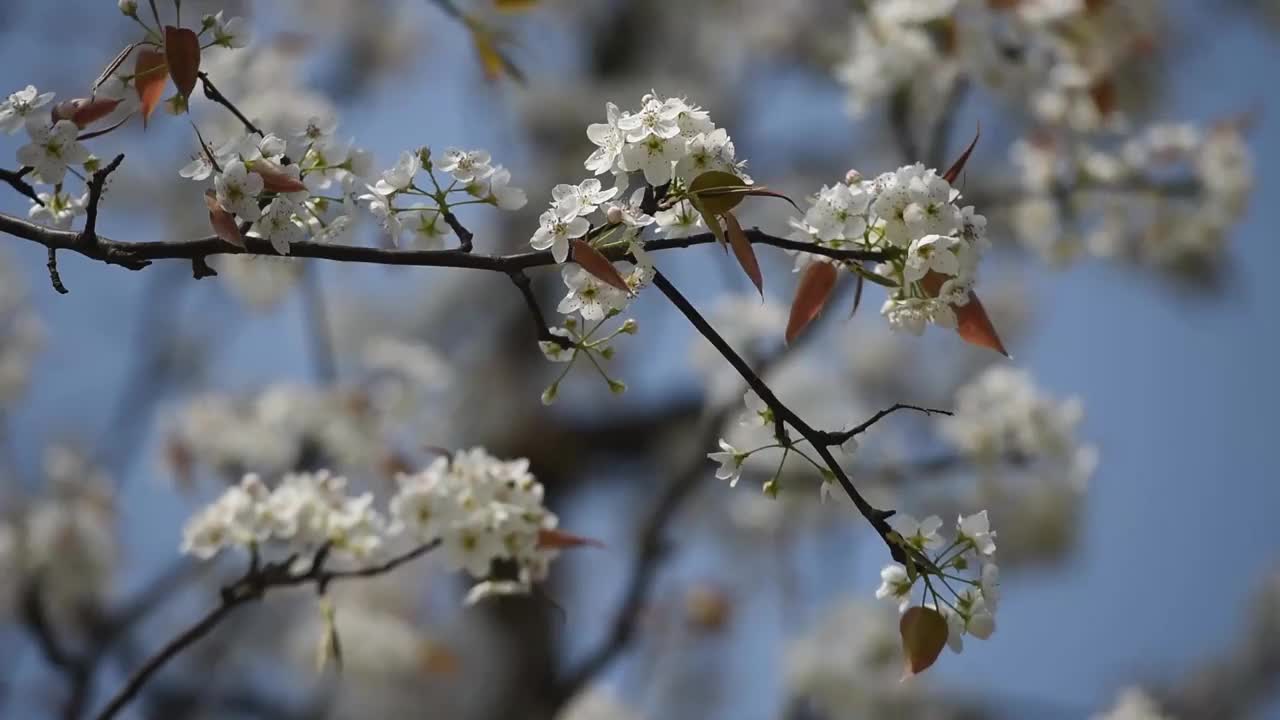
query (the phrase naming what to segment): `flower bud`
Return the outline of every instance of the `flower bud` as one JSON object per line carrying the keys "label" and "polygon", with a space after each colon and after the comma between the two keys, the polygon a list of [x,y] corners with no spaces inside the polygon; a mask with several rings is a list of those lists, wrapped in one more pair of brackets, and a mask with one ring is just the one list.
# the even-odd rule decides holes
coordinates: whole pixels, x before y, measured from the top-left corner
{"label": "flower bud", "polygon": [[627,388],[626,384],[620,381],[609,379],[608,384],[610,391],[615,394],[621,394],[625,392]]}
{"label": "flower bud", "polygon": [[633,335],[638,332],[638,322],[634,319],[629,318],[624,322],[619,331],[626,334]]}
{"label": "flower bud", "polygon": [[119,0],[118,5],[119,9],[125,16],[132,17],[136,17],[137,10],[138,6],[136,0]]}
{"label": "flower bud", "polygon": [[620,207],[612,206],[608,208],[606,215],[607,223],[614,225],[621,224],[623,221],[623,213]]}
{"label": "flower bud", "polygon": [[861,173],[855,169],[851,169],[846,173],[845,180],[845,184],[851,185],[860,182],[863,177]]}
{"label": "flower bud", "polygon": [[554,403],[558,394],[558,383],[555,383],[545,389],[541,396],[541,401],[543,405],[549,406]]}
{"label": "flower bud", "polygon": [[763,484],[762,490],[765,495],[772,499],[776,499],[780,488],[776,478],[772,478]]}

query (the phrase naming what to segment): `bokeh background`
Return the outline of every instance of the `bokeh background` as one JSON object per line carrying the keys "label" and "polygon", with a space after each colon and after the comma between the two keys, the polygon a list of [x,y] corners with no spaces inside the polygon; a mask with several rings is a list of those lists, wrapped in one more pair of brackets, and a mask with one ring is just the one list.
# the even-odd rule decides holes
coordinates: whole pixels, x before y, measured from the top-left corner
{"label": "bokeh background", "polygon": [[[562,556],[545,596],[461,608],[463,585],[430,563],[336,596],[349,665],[341,675],[311,668],[318,614],[306,594],[271,596],[168,670],[132,709],[133,717],[473,717],[648,718],[915,717],[1080,718],[1106,713],[1133,687],[1171,717],[1280,717],[1280,546],[1273,415],[1280,402],[1273,274],[1280,257],[1273,162],[1280,150],[1271,74],[1280,64],[1280,8],[1269,2],[1115,2],[1143,18],[1143,49],[1115,67],[1115,102],[1129,124],[1116,132],[1046,125],[1018,91],[998,93],[978,78],[950,104],[942,158],[906,157],[895,127],[907,116],[924,151],[942,93],[924,72],[906,93],[872,100],[860,116],[847,111],[853,89],[838,76],[869,3],[770,1],[540,3],[506,14],[479,0],[459,7],[511,41],[503,49],[524,78],[485,79],[468,27],[427,0],[230,0],[222,5],[188,0],[183,13],[223,10],[249,19],[255,43],[208,63],[222,90],[261,117],[278,119],[331,105],[348,135],[388,168],[402,149],[486,147],[531,198],[519,214],[472,208],[463,217],[487,253],[523,249],[553,184],[585,178],[586,124],[603,121],[605,101],[632,108],[649,88],[706,106],[759,180],[800,199],[854,168],[871,175],[917,159],[946,162],[982,127],[964,187],[991,219],[994,250],[983,269],[983,295],[1014,356],[1006,362],[935,328],[920,339],[892,335],[878,314],[878,288],[852,322],[839,310],[770,376],[805,417],[847,425],[897,400],[951,407],[956,389],[993,364],[1027,369],[1047,397],[1083,401],[1079,444],[1096,447],[1100,462],[1082,493],[1016,466],[997,473],[960,461],[926,473],[913,462],[948,453],[933,420],[895,415],[866,436],[852,475],[886,504],[918,514],[976,510],[997,483],[1016,483],[1020,499],[991,509],[1006,558],[997,633],[903,686],[881,660],[895,620],[872,600],[885,549],[845,503],[819,504],[816,482],[798,467],[778,502],[757,493],[768,469],[730,489],[714,479],[706,427],[740,392],[736,377],[659,297],[643,295],[633,308],[642,332],[620,343],[612,371],[631,388],[618,398],[590,373],[572,373],[554,407],[537,401],[554,370],[538,353],[522,302],[504,279],[456,271],[223,258],[218,278],[193,281],[189,264],[165,261],[136,273],[62,253],[63,297],[49,287],[43,248],[10,238],[0,243],[4,312],[42,327],[38,346],[13,324],[2,337],[16,379],[3,401],[3,510],[15,529],[39,512],[66,513],[48,557],[18,553],[5,575],[10,598],[0,636],[0,714],[13,718],[74,717],[68,698],[77,681],[44,654],[23,615],[23,587],[38,569],[69,610],[56,616],[70,646],[95,648],[95,619],[147,592],[156,601],[96,660],[84,703],[92,709],[157,645],[212,603],[239,560],[197,570],[177,554],[183,522],[227,480],[198,450],[209,435],[241,421],[289,465],[314,465],[328,450],[293,419],[273,428],[270,413],[341,417],[352,388],[391,394],[407,404],[389,443],[413,463],[423,444],[529,456],[564,525],[607,545]],[[1044,258],[1014,215],[1027,190],[1009,150],[1017,140],[1050,134],[1114,145],[1156,123],[1189,122],[1205,132],[1235,121],[1255,162],[1251,199],[1218,239],[1165,263],[1141,253]],[[106,0],[11,0],[0,5],[0,91],[34,85],[71,97],[85,88],[136,29]],[[195,146],[185,120],[162,116],[145,135],[136,123],[95,143],[98,154],[128,153],[107,197],[100,230],[114,239],[146,240],[206,235],[201,189],[177,176]],[[712,319],[767,350],[777,346],[793,282],[790,258],[764,248],[767,307],[719,252],[706,247],[662,254],[658,263]],[[547,688],[602,643],[634,567],[637,534],[665,483],[692,465],[696,484],[662,532],[667,545],[632,638],[566,709]],[[236,127],[219,107],[196,101],[192,118],[213,135]],[[787,208],[760,203],[745,221],[785,235]],[[535,278],[548,312],[564,291],[557,272]],[[1171,234],[1157,209],[1138,246]],[[1102,211],[1079,199],[1076,220],[1090,229]],[[0,211],[26,215],[23,198],[0,192]],[[0,137],[0,167],[11,167],[18,138]],[[360,482],[387,489],[370,461]],[[195,459],[175,469],[176,450]]]}

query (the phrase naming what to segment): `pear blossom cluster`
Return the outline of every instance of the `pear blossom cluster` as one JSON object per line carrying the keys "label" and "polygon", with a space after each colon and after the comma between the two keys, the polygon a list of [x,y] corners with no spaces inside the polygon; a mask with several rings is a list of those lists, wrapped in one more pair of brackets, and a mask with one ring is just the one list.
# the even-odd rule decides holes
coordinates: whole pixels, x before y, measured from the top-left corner
{"label": "pear blossom cluster", "polygon": [[[402,152],[395,166],[383,172],[376,182],[366,185],[358,200],[377,220],[383,231],[384,238],[394,246],[400,247],[406,235],[411,235],[413,246],[422,249],[442,249],[453,230],[444,216],[451,208],[471,204],[488,204],[504,210],[518,210],[528,202],[525,191],[511,184],[511,172],[501,165],[493,164],[489,152],[479,149],[447,148],[439,158],[433,157],[430,148],[422,147],[414,151]],[[428,181],[431,187],[425,188],[418,183]],[[419,179],[424,172],[427,179]]]}
{"label": "pear blossom cluster", "polygon": [[1146,0],[1120,0],[1103,4],[1072,0],[1027,0],[999,3],[982,0],[871,0],[854,17],[848,57],[834,69],[837,79],[846,87],[849,112],[858,117],[897,93],[906,93],[914,110],[927,116],[939,113],[950,88],[963,78],[1025,104],[1025,109],[1042,124],[1082,132],[1118,126],[1122,119],[1114,106],[1114,77],[1128,70],[1133,58],[1146,51],[1157,26],[1158,6]]}
{"label": "pear blossom cluster", "polygon": [[[389,504],[392,534],[406,535],[418,544],[439,543],[446,564],[453,570],[463,570],[482,583],[474,587],[467,600],[472,603],[488,595],[528,592],[533,583],[544,580],[558,551],[544,540],[547,532],[555,530],[559,519],[544,506],[544,488],[530,472],[527,459],[505,461],[497,459],[479,447],[438,458],[421,472],[396,477],[398,489]],[[516,569],[514,577],[490,578],[495,561],[511,563]]]}
{"label": "pear blossom cluster", "polygon": [[[850,171],[842,183],[823,187],[811,200],[803,218],[791,218],[792,238],[830,249],[892,250],[893,257],[875,268],[875,281],[895,287],[880,311],[893,329],[919,335],[929,323],[948,328],[957,327],[956,308],[967,304],[976,281],[978,261],[989,246],[986,234],[986,218],[970,206],[959,205],[960,193],[942,175],[917,163],[866,180],[856,171]],[[830,259],[801,252],[797,259],[797,269],[811,262],[826,262]]]}
{"label": "pear blossom cluster", "polygon": [[996,532],[991,529],[987,511],[957,518],[954,538],[948,541],[939,534],[944,522],[936,515],[920,520],[901,512],[887,519],[896,541],[906,554],[907,563],[891,562],[880,571],[881,583],[876,592],[876,598],[894,603],[902,613],[916,603],[939,612],[947,620],[948,630],[947,644],[956,653],[962,652],[965,635],[987,640],[995,630],[995,614],[999,600],[999,569],[996,563]]}
{"label": "pear blossom cluster", "polygon": [[[1184,123],[1155,124],[1117,144],[1036,136],[1018,141],[1010,151],[1023,193],[1011,210],[1012,226],[1019,241],[1051,264],[1064,265],[1087,253],[1096,257],[1125,259],[1156,267],[1185,268],[1215,261],[1225,245],[1230,228],[1243,217],[1253,187],[1254,161],[1244,137],[1243,122],[1228,119],[1206,129]],[[1069,190],[1070,207],[1063,206],[1063,190]]]}
{"label": "pear blossom cluster", "polygon": [[633,251],[643,248],[636,238],[643,228],[652,225],[665,237],[680,237],[694,233],[702,221],[689,200],[682,200],[649,216],[639,208],[645,192],[642,187],[623,199],[633,173],[641,173],[646,184],[655,188],[669,184],[668,196],[676,197],[696,177],[708,171],[730,172],[749,181],[744,172],[745,163],[736,159],[735,145],[723,128],[716,128],[707,111],[680,98],[663,98],[652,92],[644,96],[636,111],[621,111],[613,102],[606,106],[606,122],[588,125],[587,136],[596,148],[583,165],[596,176],[612,173],[615,185],[606,190],[597,178],[589,178],[576,185],[560,184],[553,189],[551,207],[539,217],[539,228],[529,242],[535,249],[552,251],[558,263],[568,259],[570,241],[586,237],[593,226],[590,216],[600,210],[604,216],[598,225],[609,225],[609,233],[591,240],[630,243]]}
{"label": "pear blossom cluster", "polygon": [[282,557],[311,558],[324,547],[339,557],[354,560],[366,560],[383,548],[386,520],[374,507],[372,493],[353,495],[348,492],[346,478],[322,470],[314,473],[289,473],[273,488],[269,488],[259,475],[249,474],[189,520],[183,529],[182,552],[203,560],[209,560],[225,550],[278,551]]}
{"label": "pear blossom cluster", "polygon": [[93,172],[97,161],[79,140],[80,127],[69,118],[60,118],[59,108],[52,105],[55,95],[51,92],[40,92],[35,86],[29,85],[11,94],[0,103],[0,132],[12,135],[24,130],[28,141],[16,151],[16,160],[22,167],[31,169],[27,178],[36,188],[45,185],[52,186],[49,190],[37,190],[38,201],[34,201],[29,213],[31,219],[59,229],[68,229],[76,217],[84,214],[88,197],[87,192],[74,192],[63,187],[67,173]]}
{"label": "pear blossom cluster", "polygon": [[1082,401],[1074,397],[1062,400],[1052,397],[1037,386],[1027,371],[1006,366],[992,366],[957,391],[953,416],[938,418],[940,433],[980,468],[994,468],[1010,462],[1029,466],[1065,480],[1070,487],[1081,491],[1087,484],[1098,462],[1098,449],[1079,440],[1078,428],[1084,414]]}

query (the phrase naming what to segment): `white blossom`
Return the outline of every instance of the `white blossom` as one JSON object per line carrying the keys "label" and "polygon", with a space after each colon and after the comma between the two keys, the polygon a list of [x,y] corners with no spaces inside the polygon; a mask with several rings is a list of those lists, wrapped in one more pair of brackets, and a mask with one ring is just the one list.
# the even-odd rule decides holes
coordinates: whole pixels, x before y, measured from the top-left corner
{"label": "white blossom", "polygon": [[77,139],[79,128],[71,120],[62,120],[51,125],[43,123],[28,123],[27,128],[31,142],[17,150],[17,159],[20,164],[34,168],[34,175],[39,181],[50,184],[57,184],[61,182],[69,165],[78,165],[83,163],[90,157],[90,153]]}

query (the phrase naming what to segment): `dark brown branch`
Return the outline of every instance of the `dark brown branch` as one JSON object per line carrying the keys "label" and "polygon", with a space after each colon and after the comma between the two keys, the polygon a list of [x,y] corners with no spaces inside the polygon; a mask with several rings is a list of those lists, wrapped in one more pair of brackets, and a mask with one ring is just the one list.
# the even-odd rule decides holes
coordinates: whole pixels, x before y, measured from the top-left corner
{"label": "dark brown branch", "polygon": [[0,168],[0,181],[7,183],[16,191],[39,205],[45,205],[39,197],[34,187],[24,179],[26,175],[30,173],[32,169],[31,167],[24,167],[16,171]]}
{"label": "dark brown branch", "polygon": [[211,81],[207,73],[203,71],[197,74],[202,84],[205,97],[212,101],[221,105],[231,112],[242,124],[249,133],[265,136],[264,132],[244,115],[235,104],[223,95]]}
{"label": "dark brown branch", "polygon": [[895,403],[894,405],[876,412],[870,419],[850,429],[839,432],[823,432],[819,434],[825,444],[829,446],[839,445],[850,439],[864,432],[888,415],[900,410],[913,410],[929,415],[938,414],[948,416],[952,415],[951,411],[902,403]]}
{"label": "dark brown branch", "polygon": [[459,250],[466,253],[470,253],[473,248],[474,235],[469,231],[449,209],[445,208],[441,213],[444,220],[459,238],[460,242]]}
{"label": "dark brown branch", "polygon": [[[278,256],[267,240],[250,236],[244,237],[245,249],[230,245],[215,236],[191,240],[147,242],[114,241],[98,235],[98,241],[91,247],[80,244],[79,233],[51,228],[0,212],[0,232],[51,248],[72,251],[94,260],[138,270],[156,260],[171,259],[190,260],[197,257],[236,254]],[[530,252],[501,256],[450,250],[400,250],[301,241],[290,244],[290,256],[348,262],[401,266],[454,267],[508,273],[557,264],[550,251]],[[751,243],[768,245],[790,251],[810,253],[852,262],[877,262],[887,260],[895,250],[837,250],[774,236],[753,228],[745,232]],[[715,239],[709,232],[681,238],[651,240],[645,246],[649,251],[683,248],[711,243]],[[602,252],[613,261],[627,258],[626,247],[613,247]]]}
{"label": "dark brown branch", "polygon": [[775,417],[793,428],[810,443],[828,467],[833,476],[853,502],[857,509],[883,539],[895,560],[903,563],[906,559],[902,548],[890,539],[891,530],[886,521],[893,513],[875,508],[863,497],[823,442],[825,435],[816,430],[780,401],[770,388],[750,366],[724,339],[697,310],[671,283],[661,272],[656,272],[653,283],[668,299],[734,368],[773,412]]}
{"label": "dark brown branch", "polygon": [[540,341],[553,342],[567,349],[573,348],[573,342],[569,338],[552,333],[540,308],[529,277],[523,270],[508,272],[508,276],[516,287],[520,291],[534,323],[537,336]]}
{"label": "dark brown branch", "polygon": [[46,266],[52,286],[59,294],[68,294],[68,290],[61,279],[57,264],[56,250],[53,248],[48,248],[47,253],[47,261]]}
{"label": "dark brown branch", "polygon": [[269,589],[313,584],[321,591],[331,582],[356,578],[367,578],[387,573],[426,554],[439,545],[437,541],[422,545],[377,565],[353,570],[329,570],[324,567],[325,550],[321,550],[307,570],[300,573],[294,572],[292,559],[260,566],[254,561],[242,579],[222,589],[220,604],[163,646],[140,666],[97,716],[97,720],[108,720],[119,714],[141,691],[152,677],[172,659],[207,635],[238,607],[263,598]]}
{"label": "dark brown branch", "polygon": [[101,168],[94,172],[88,184],[89,190],[89,196],[86,208],[86,222],[83,230],[79,235],[79,243],[89,247],[96,246],[98,242],[97,225],[100,201],[105,188],[105,184],[110,175],[118,168],[123,161],[125,156],[119,153],[107,166]]}

